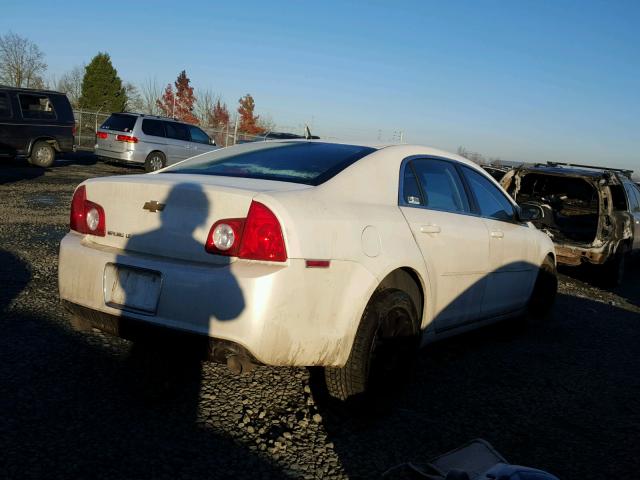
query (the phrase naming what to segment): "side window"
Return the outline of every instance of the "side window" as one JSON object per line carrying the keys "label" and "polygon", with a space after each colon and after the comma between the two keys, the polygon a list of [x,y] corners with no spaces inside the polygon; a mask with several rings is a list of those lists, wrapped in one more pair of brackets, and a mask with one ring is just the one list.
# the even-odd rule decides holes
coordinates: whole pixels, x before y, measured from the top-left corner
{"label": "side window", "polygon": [[464,174],[475,197],[478,204],[478,207],[482,216],[505,221],[509,221],[513,220],[515,214],[515,210],[513,206],[506,196],[490,181],[481,174],[467,167],[463,167]]}
{"label": "side window", "polygon": [[147,135],[159,137],[165,137],[165,132],[163,122],[158,120],[144,119],[142,123],[142,131]]}
{"label": "side window", "polygon": [[625,184],[625,189],[627,193],[629,205],[629,210],[633,212],[640,212],[640,195],[637,188],[629,184]]}
{"label": "side window", "polygon": [[189,141],[189,127],[188,127],[182,123],[174,122],[163,122],[165,130],[167,133],[167,137],[172,138],[176,140],[182,140]]}
{"label": "side window", "polygon": [[190,127],[191,140],[194,142],[206,144],[210,144],[210,140],[208,135],[203,131],[200,128],[193,126]]}
{"label": "side window", "polygon": [[461,180],[454,164],[446,161],[433,159],[419,159],[411,161],[407,166],[407,169],[411,168],[415,175],[423,193],[424,199],[418,193],[418,198],[423,206],[434,209],[455,212],[470,212],[469,203]]}
{"label": "side window", "polygon": [[9,98],[7,94],[5,93],[0,93],[0,118],[7,118],[11,117],[11,110]]}
{"label": "side window", "polygon": [[410,163],[405,166],[403,182],[403,191],[402,196],[404,203],[411,205],[423,205],[422,196],[420,189],[411,164]]}
{"label": "side window", "polygon": [[23,119],[55,119],[56,117],[55,111],[52,103],[48,96],[42,95],[20,94],[18,96]]}

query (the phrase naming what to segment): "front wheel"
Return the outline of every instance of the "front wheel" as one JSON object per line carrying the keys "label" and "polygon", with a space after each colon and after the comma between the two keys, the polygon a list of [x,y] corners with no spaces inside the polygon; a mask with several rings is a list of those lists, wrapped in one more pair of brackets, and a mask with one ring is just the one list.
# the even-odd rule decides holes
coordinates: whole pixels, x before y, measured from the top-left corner
{"label": "front wheel", "polygon": [[368,394],[387,393],[412,370],[419,344],[419,330],[416,309],[409,295],[401,290],[389,289],[377,292],[370,300],[363,314],[350,355],[345,366],[340,368],[330,367],[325,368],[325,382],[329,394],[333,397],[344,401]]}
{"label": "front wheel", "polygon": [[558,283],[556,265],[552,257],[548,256],[538,270],[538,273],[532,294],[529,303],[529,311],[534,314],[539,315],[543,315],[548,314],[555,302],[558,288]]}
{"label": "front wheel", "polygon": [[34,144],[32,149],[29,161],[32,165],[44,168],[50,167],[54,163],[55,159],[55,150],[52,145],[47,142],[43,141],[39,141]]}

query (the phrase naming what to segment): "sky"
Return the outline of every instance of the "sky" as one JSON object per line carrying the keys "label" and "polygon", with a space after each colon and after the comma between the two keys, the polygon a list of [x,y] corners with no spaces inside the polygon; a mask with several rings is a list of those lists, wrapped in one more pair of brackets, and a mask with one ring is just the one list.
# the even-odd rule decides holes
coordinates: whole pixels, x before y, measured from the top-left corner
{"label": "sky", "polygon": [[208,89],[221,96],[233,110],[242,94],[251,93],[255,100],[257,113],[269,117],[282,129],[293,129],[309,123],[315,135],[344,140],[385,142],[402,137],[404,141],[455,151],[458,147],[511,161],[562,161],[640,169],[640,12],[640,1],[539,1],[380,1],[252,1],[126,2],[47,2],[3,0],[0,34],[11,31],[34,41],[45,52],[49,78],[86,63],[99,51],[108,52],[122,79],[138,84],[154,78],[161,86],[173,81],[184,68],[197,91]]}

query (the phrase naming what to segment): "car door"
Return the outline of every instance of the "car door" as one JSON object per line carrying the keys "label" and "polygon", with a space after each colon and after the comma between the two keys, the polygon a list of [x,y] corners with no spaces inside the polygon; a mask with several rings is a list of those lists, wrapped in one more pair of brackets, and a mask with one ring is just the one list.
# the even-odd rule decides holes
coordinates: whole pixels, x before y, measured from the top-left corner
{"label": "car door", "polygon": [[192,155],[196,155],[213,150],[217,149],[216,146],[211,144],[211,140],[209,136],[201,129],[195,126],[189,126],[191,139]]}
{"label": "car door", "polygon": [[435,310],[434,324],[437,331],[443,331],[480,318],[485,284],[485,277],[489,267],[489,245],[487,229],[482,219],[471,214],[470,202],[454,162],[436,158],[415,158],[405,162],[402,167],[401,178],[400,208],[410,227],[423,256],[429,274]]}
{"label": "car door", "polygon": [[192,156],[192,148],[190,138],[189,127],[185,124],[177,122],[166,121],[164,122],[167,139],[167,149],[168,151],[167,166],[183,160]]}
{"label": "car door", "polygon": [[11,104],[9,96],[6,92],[0,92],[0,156],[9,156],[13,154],[14,150],[11,144],[11,128],[10,123],[12,123],[12,113]]}
{"label": "car door", "polygon": [[625,183],[625,189],[627,193],[629,208],[630,212],[633,216],[634,227],[633,244],[633,249],[636,251],[640,251],[640,189],[636,186],[629,183]]}
{"label": "car door", "polygon": [[483,316],[492,316],[511,312],[524,307],[530,296],[539,266],[534,263],[535,239],[528,224],[518,222],[516,218],[516,208],[504,193],[485,175],[465,165],[462,170],[472,195],[477,211],[484,221],[488,230],[490,246],[490,271],[488,275],[483,305]]}

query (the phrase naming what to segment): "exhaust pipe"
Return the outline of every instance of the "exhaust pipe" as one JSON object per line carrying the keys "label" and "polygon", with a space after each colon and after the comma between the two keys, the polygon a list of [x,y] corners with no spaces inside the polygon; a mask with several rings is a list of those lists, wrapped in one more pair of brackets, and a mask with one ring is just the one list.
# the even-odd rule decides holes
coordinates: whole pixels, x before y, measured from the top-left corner
{"label": "exhaust pipe", "polygon": [[230,370],[234,373],[239,375],[251,372],[255,367],[256,365],[250,361],[250,359],[244,356],[240,355],[233,354],[227,356],[227,365]]}

